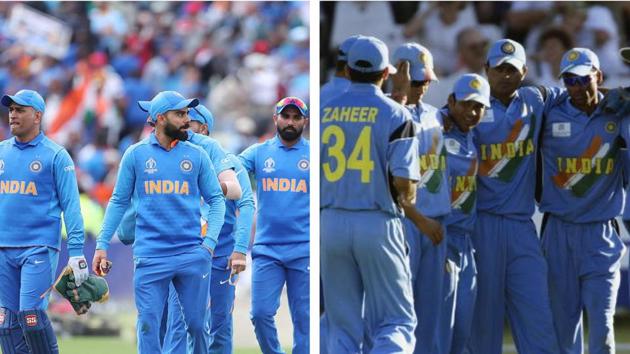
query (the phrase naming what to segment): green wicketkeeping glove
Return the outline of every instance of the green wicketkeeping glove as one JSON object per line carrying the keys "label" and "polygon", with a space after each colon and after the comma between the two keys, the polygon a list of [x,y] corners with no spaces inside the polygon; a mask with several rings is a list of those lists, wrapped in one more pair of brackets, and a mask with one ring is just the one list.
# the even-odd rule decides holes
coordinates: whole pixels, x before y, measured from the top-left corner
{"label": "green wicketkeeping glove", "polygon": [[70,267],[66,267],[57,280],[54,285],[55,290],[63,297],[69,300],[75,311],[78,315],[86,313],[89,309],[92,302],[104,302],[108,300],[109,296],[109,289],[107,283],[104,278],[94,275],[90,275],[87,280],[77,287],[74,281],[73,271]]}

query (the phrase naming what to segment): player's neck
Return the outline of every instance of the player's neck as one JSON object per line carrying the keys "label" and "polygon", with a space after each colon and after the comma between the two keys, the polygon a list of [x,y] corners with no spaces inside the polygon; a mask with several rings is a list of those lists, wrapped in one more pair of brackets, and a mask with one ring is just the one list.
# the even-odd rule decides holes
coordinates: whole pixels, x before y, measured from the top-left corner
{"label": "player's neck", "polygon": [[283,139],[279,134],[278,137],[282,144],[287,147],[291,147],[295,145],[300,139],[302,137],[298,137],[297,139],[290,141]]}
{"label": "player's neck", "polygon": [[21,135],[17,135],[15,136],[17,141],[21,143],[28,143],[35,139],[39,134],[41,130],[37,129]]}
{"label": "player's neck", "polygon": [[508,107],[511,102],[516,95],[516,91],[514,91],[510,93],[504,93],[496,92],[491,90],[491,96],[496,99],[500,102],[506,107]]}
{"label": "player's neck", "polygon": [[156,138],[159,143],[165,150],[169,151],[172,149],[175,139],[166,135],[163,131],[156,129],[155,134]]}

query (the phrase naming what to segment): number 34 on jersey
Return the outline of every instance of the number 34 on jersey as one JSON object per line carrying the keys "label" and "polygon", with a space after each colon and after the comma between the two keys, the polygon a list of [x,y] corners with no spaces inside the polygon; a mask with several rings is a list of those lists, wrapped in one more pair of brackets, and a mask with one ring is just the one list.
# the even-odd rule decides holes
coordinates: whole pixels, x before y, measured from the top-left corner
{"label": "number 34 on jersey", "polygon": [[335,182],[341,179],[345,175],[347,170],[355,170],[360,172],[360,183],[370,183],[372,179],[372,172],[374,169],[374,162],[371,158],[371,146],[372,126],[367,126],[363,127],[356,142],[346,141],[346,136],[342,128],[337,125],[329,125],[323,131],[321,137],[321,142],[324,148],[322,159],[322,168],[324,173],[324,177],[330,182]]}

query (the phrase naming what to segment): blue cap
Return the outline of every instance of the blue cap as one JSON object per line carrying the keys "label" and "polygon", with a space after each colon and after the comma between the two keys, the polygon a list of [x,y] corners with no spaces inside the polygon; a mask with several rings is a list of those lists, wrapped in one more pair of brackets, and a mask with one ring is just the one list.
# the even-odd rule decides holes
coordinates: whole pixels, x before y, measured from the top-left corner
{"label": "blue cap", "polygon": [[193,108],[189,112],[190,120],[197,121],[202,124],[207,124],[209,132],[213,129],[214,120],[213,115],[204,105],[200,104]]}
{"label": "blue cap", "polygon": [[600,65],[599,60],[596,54],[590,50],[585,48],[573,48],[565,53],[562,58],[560,68],[560,76],[566,73],[571,73],[580,76],[587,76],[595,69],[599,70]]}
{"label": "blue cap", "polygon": [[359,38],[364,37],[360,35],[353,35],[344,40],[340,45],[338,49],[338,53],[337,60],[340,61],[347,61],[347,56],[349,51],[351,47],[356,41]]}
{"label": "blue cap", "polygon": [[380,40],[374,37],[368,37],[370,36],[357,38],[355,42],[351,47],[348,53],[348,66],[352,69],[364,73],[373,73],[382,71],[389,66],[389,73],[393,74],[396,73],[396,69],[389,64],[389,52],[387,46]]}
{"label": "blue cap", "polygon": [[487,107],[490,107],[489,97],[490,99],[490,87],[486,79],[477,74],[463,74],[456,82],[453,89],[453,93],[457,101],[475,101],[480,103]]}
{"label": "blue cap", "polygon": [[406,43],[396,49],[393,56],[393,62],[398,63],[403,60],[410,61],[410,72],[411,80],[416,81],[425,81],[429,80],[434,81],[438,81],[434,70],[433,57],[429,50],[419,44],[413,43]]}
{"label": "blue cap", "polygon": [[149,112],[152,120],[156,121],[158,114],[162,114],[168,111],[182,109],[188,107],[194,107],[199,104],[199,100],[195,98],[189,99],[184,98],[181,94],[175,91],[162,91],[155,96],[150,102]]}
{"label": "blue cap", "polygon": [[300,99],[296,97],[285,97],[279,101],[276,105],[275,110],[275,114],[279,114],[288,106],[293,106],[297,108],[303,116],[308,117],[308,108],[306,104]]}
{"label": "blue cap", "polygon": [[1,102],[3,106],[9,107],[11,103],[15,102],[17,104],[23,106],[29,106],[34,108],[35,110],[43,113],[45,110],[45,104],[44,100],[41,95],[37,92],[32,90],[25,89],[19,91],[14,95],[3,95]]}
{"label": "blue cap", "polygon": [[519,43],[510,39],[501,39],[493,43],[489,51],[487,59],[489,66],[493,68],[499,66],[504,63],[510,64],[521,71],[526,64],[526,58],[525,51],[522,45]]}

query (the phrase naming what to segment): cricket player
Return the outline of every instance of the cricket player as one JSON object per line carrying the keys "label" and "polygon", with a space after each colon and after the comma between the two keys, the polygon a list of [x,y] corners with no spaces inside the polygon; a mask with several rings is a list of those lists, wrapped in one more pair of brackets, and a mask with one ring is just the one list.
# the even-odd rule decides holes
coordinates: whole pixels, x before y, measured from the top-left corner
{"label": "cricket player", "polygon": [[362,36],[358,35],[354,35],[349,37],[341,43],[338,49],[335,73],[334,77],[320,88],[320,103],[323,104],[330,99],[333,98],[346,91],[350,85],[350,81],[347,77],[345,68],[347,63],[347,53],[356,40]]}
{"label": "cricket player", "polygon": [[[417,131],[420,181],[417,186],[416,208],[422,217],[419,230],[411,219],[405,218],[403,223],[406,240],[409,245],[409,254],[413,288],[414,306],[418,322],[415,332],[417,343],[414,353],[439,353],[444,351],[440,346],[440,326],[435,326],[442,316],[442,311],[452,311],[453,306],[444,306],[444,285],[445,273],[449,268],[446,264],[447,242],[443,223],[445,216],[450,213],[450,193],[448,181],[446,161],[446,149],[444,145],[442,118],[435,107],[421,101],[431,82],[437,80],[433,67],[433,59],[431,53],[421,45],[414,43],[405,43],[394,52],[394,60],[402,70],[402,62],[409,63],[410,84],[407,88],[409,109]],[[397,95],[392,95],[395,100],[403,97]]]}
{"label": "cricket player", "polygon": [[494,42],[488,53],[486,69],[491,94],[490,105],[479,124],[474,129],[479,164],[477,184],[477,218],[472,238],[476,258],[478,289],[473,322],[484,325],[473,326],[469,344],[470,352],[476,354],[498,354],[502,352],[504,320],[507,314],[518,352],[527,353],[557,353],[557,341],[554,335],[547,280],[547,267],[533,221],[536,159],[536,153],[544,109],[554,103],[561,90],[541,87],[520,87],[527,72],[525,52],[521,44],[509,39],[502,39]]}
{"label": "cricket player", "polygon": [[[415,128],[409,112],[402,106],[384,95],[380,87],[394,69],[389,63],[388,49],[382,41],[374,37],[363,37],[356,40],[348,52],[347,71],[352,83],[347,91],[321,106],[321,210],[321,267],[326,313],[324,326],[327,330],[326,352],[331,353],[361,353],[364,348],[365,330],[369,331],[372,353],[411,353],[415,345],[416,318],[413,306],[410,270],[401,219],[404,212],[421,224],[415,207],[416,183],[419,179],[418,150]],[[363,310],[370,315],[364,325]]]}
{"label": "cricket player", "polygon": [[[238,158],[231,154],[225,154],[226,158],[216,161],[211,157],[214,165],[220,165],[222,169],[236,167],[236,173],[243,195],[237,200],[226,199],[226,208],[225,221],[219,235],[217,246],[214,253],[210,281],[211,314],[207,316],[207,324],[210,335],[209,341],[210,345],[209,353],[232,353],[232,313],[235,295],[235,286],[239,273],[245,270],[246,264],[246,257],[255,210],[253,194],[248,174],[244,169]],[[170,353],[193,353],[190,340],[186,341],[186,331],[181,309],[175,290],[170,288],[168,306],[168,322],[165,334],[163,350]],[[190,130],[196,135],[206,135],[213,126],[213,115],[204,105],[198,105],[189,111],[191,119]],[[212,156],[217,156],[215,149],[205,149]],[[207,209],[208,205],[204,203],[201,210]],[[207,221],[202,219],[202,225],[207,226]],[[213,138],[208,139],[214,142],[220,148]]]}
{"label": "cricket player", "polygon": [[[150,115],[155,124],[155,131],[147,138],[132,146],[125,152],[120,165],[118,179],[107,209],[103,226],[98,238],[92,267],[96,274],[100,273],[99,265],[106,259],[109,243],[123,215],[129,206],[132,194],[136,203],[136,237],[133,244],[135,269],[134,282],[136,305],[138,312],[138,352],[143,353],[160,353],[159,326],[171,281],[177,291],[195,353],[208,353],[208,337],[205,328],[212,257],[220,229],[223,224],[225,209],[223,194],[208,154],[201,148],[187,141],[189,124],[188,109],[198,104],[198,99],[185,99],[173,91],[164,91],[154,97],[150,106]],[[200,200],[201,196],[210,207],[203,217],[209,221],[206,237],[202,239],[200,220]]]}
{"label": "cricket player", "polygon": [[48,291],[54,282],[61,242],[61,215],[62,211],[68,237],[69,265],[72,269],[77,287],[87,279],[89,274],[87,263],[83,254],[84,234],[83,220],[80,211],[79,194],[73,161],[66,150],[46,137],[41,130],[42,117],[45,110],[45,101],[38,92],[24,89],[13,95],[4,95],[1,100],[2,105],[8,107],[10,131],[13,137],[0,143],[0,285],[0,347],[5,354],[50,354],[59,352],[55,334],[45,311],[48,304]]}
{"label": "cricket player", "polygon": [[444,303],[449,304],[454,303],[454,313],[447,308],[443,313],[441,328],[441,338],[443,345],[443,353],[459,354],[464,353],[473,325],[473,313],[476,297],[476,268],[471,237],[474,227],[476,216],[477,181],[476,176],[478,167],[477,152],[474,142],[474,135],[472,130],[479,122],[484,115],[486,109],[490,107],[490,86],[484,78],[475,74],[465,74],[454,85],[453,92],[449,97],[447,106],[440,111],[444,125],[444,143],[447,153],[447,165],[449,173],[449,181],[451,196],[451,213],[445,217],[448,250],[447,257],[454,266],[452,270],[455,275],[446,278],[455,283],[455,291],[449,291],[450,284],[444,284],[446,296],[453,297]]}
{"label": "cricket player", "polygon": [[621,149],[624,140],[628,141],[627,117],[623,122],[617,114],[605,112],[600,104],[604,96],[597,90],[603,79],[598,57],[590,49],[574,48],[564,54],[561,63],[561,76],[567,91],[560,101],[546,110],[546,121],[542,132],[543,186],[540,208],[545,214],[542,236],[543,249],[549,268],[549,281],[552,312],[560,349],[557,353],[582,353],[582,311],[586,311],[589,327],[589,353],[615,353],[613,319],[620,279],[620,260],[625,250],[613,219],[620,214],[623,203]]}
{"label": "cricket player", "polygon": [[277,136],[262,143],[252,145],[239,155],[243,166],[255,176],[257,189],[256,193],[258,204],[255,240],[252,250],[252,303],[251,318],[260,348],[263,353],[284,353],[278,340],[274,317],[279,307],[281,291],[286,281],[289,305],[294,329],[294,341],[292,353],[299,354],[309,353],[309,212],[310,191],[309,184],[309,173],[310,167],[309,142],[301,136],[308,121],[308,110],[306,105],[301,99],[294,97],[285,97],[277,103],[273,118],[277,131]]}

